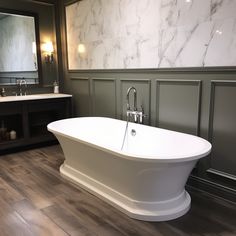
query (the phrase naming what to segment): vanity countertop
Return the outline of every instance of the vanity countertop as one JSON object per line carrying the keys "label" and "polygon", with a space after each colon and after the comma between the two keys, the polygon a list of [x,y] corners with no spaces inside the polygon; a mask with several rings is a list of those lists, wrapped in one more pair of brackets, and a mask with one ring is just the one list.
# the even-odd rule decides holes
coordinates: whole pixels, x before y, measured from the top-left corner
{"label": "vanity countertop", "polygon": [[63,94],[57,93],[59,94],[50,93],[48,94],[38,94],[22,96],[12,96],[0,97],[0,102],[12,102],[33,100],[48,99],[61,98],[72,97],[72,95],[68,94]]}

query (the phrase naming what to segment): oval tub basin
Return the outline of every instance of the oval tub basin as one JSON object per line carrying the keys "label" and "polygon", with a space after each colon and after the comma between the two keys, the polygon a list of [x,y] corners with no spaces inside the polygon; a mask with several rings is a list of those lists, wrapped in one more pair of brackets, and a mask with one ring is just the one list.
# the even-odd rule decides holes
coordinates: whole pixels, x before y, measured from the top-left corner
{"label": "oval tub basin", "polygon": [[150,221],[164,221],[174,219],[183,215],[190,209],[191,199],[189,195],[185,189],[185,185],[189,176],[197,161],[210,153],[211,149],[211,145],[208,141],[196,136],[149,126],[132,123],[128,123],[128,128],[125,134],[126,122],[115,119],[99,117],[84,117],[82,118],[74,118],[56,121],[49,124],[48,128],[57,138],[64,152],[65,160],[60,169],[61,175],[72,181],[88,191],[102,199],[131,217],[136,219]]}

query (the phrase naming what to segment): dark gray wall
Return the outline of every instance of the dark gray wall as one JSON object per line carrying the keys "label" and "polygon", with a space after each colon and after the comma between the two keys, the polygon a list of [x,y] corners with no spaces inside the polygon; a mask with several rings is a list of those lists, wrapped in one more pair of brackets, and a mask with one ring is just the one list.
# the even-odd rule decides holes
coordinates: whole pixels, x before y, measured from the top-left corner
{"label": "dark gray wall", "polygon": [[61,14],[61,53],[64,81],[64,91],[73,94],[74,104],[74,116],[104,116],[124,119],[126,104],[125,96],[128,86],[136,86],[138,93],[138,106],[144,105],[145,114],[149,115],[145,121],[146,124],[184,132],[201,136],[211,142],[213,146],[212,154],[207,157],[202,159],[194,170],[188,182],[188,184],[202,189],[235,202],[236,196],[236,82],[236,68],[213,68],[158,70],[114,70],[92,71],[67,71],[66,45],[65,26],[64,4],[61,0],[60,10]]}
{"label": "dark gray wall", "polygon": [[[41,58],[42,68],[39,69],[40,77],[40,85],[36,86],[32,86],[30,89],[30,93],[47,92],[52,92],[52,87],[53,81],[59,78],[58,70],[57,49],[56,45],[57,41],[56,35],[58,31],[57,27],[57,22],[54,17],[57,16],[57,11],[56,13],[58,1],[54,0],[49,1],[40,0],[36,1],[32,0],[7,0],[9,1],[0,0],[0,8],[11,9],[15,10],[20,11],[35,13],[38,15],[39,25],[39,32],[40,44],[44,42],[48,39],[53,40],[55,48],[54,59],[55,59],[53,64],[49,64],[45,63],[44,56],[41,51]],[[8,86],[7,91],[8,95],[11,95],[12,91],[14,91],[17,89],[13,86]]]}

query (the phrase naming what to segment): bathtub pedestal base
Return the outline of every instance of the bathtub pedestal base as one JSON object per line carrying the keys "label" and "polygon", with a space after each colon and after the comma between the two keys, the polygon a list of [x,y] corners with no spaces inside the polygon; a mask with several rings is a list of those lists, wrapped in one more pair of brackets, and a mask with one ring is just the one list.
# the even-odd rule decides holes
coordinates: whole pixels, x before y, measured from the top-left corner
{"label": "bathtub pedestal base", "polygon": [[150,202],[146,202],[134,200],[120,193],[98,181],[71,167],[65,164],[60,167],[60,172],[62,176],[71,181],[110,204],[126,214],[130,217],[135,219],[147,221],[165,221],[174,219],[179,217],[185,214],[190,209],[191,199],[188,193],[184,190],[177,197],[164,201]]}

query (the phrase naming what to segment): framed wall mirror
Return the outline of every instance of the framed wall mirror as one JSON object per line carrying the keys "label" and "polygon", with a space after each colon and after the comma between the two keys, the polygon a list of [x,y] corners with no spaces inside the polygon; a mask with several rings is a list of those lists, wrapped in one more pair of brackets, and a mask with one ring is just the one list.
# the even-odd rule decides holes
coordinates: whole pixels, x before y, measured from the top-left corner
{"label": "framed wall mirror", "polygon": [[31,13],[8,10],[0,8],[0,85],[16,85],[18,80],[22,79],[26,80],[27,84],[38,84],[40,79],[40,70],[41,66],[39,38],[39,33],[38,20],[37,15]]}

